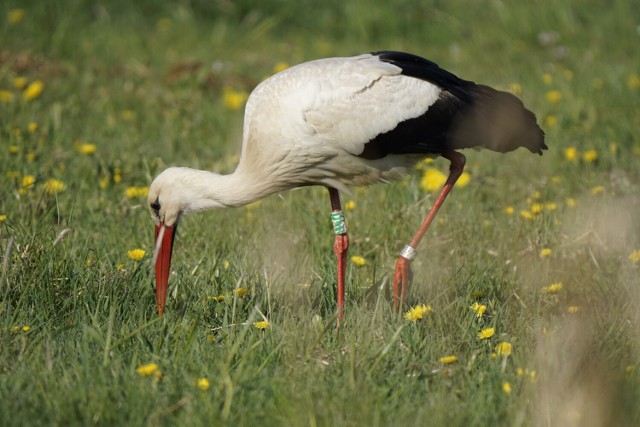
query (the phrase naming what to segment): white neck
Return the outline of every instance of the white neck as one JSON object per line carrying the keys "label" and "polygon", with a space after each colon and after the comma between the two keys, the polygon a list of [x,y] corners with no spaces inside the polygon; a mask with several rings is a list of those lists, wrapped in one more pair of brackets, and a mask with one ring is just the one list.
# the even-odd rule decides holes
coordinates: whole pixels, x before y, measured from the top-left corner
{"label": "white neck", "polygon": [[266,180],[259,180],[248,174],[244,174],[240,169],[229,175],[221,175],[211,172],[180,167],[184,185],[180,190],[185,192],[184,196],[187,201],[186,211],[199,211],[225,207],[237,207],[246,205],[280,190]]}

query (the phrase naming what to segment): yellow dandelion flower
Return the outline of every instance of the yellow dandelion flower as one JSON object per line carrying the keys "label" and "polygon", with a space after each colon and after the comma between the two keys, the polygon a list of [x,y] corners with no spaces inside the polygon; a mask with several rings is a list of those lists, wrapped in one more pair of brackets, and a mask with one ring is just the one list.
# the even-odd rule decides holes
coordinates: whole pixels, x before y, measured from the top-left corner
{"label": "yellow dandelion flower", "polygon": [[36,151],[30,150],[32,151],[27,152],[26,157],[29,162],[33,162],[37,157],[38,155]]}
{"label": "yellow dandelion flower", "polygon": [[553,115],[550,114],[550,115],[545,116],[544,121],[544,125],[549,128],[554,127],[556,126],[558,121],[557,116]]}
{"label": "yellow dandelion flower", "polygon": [[491,338],[495,333],[495,328],[491,327],[489,328],[485,328],[481,330],[478,334],[478,339],[480,339],[482,340]]}
{"label": "yellow dandelion flower", "polygon": [[203,391],[205,391],[209,389],[210,387],[210,383],[208,379],[206,378],[199,378],[196,384],[199,389]]}
{"label": "yellow dandelion flower", "polygon": [[41,80],[36,80],[27,86],[23,92],[22,96],[24,100],[29,101],[33,100],[39,97],[42,92],[44,88],[44,84]]}
{"label": "yellow dandelion flower", "polygon": [[487,308],[485,304],[479,304],[478,302],[474,302],[470,307],[471,310],[475,312],[477,318],[481,318],[485,312]]}
{"label": "yellow dandelion flower", "polygon": [[539,256],[543,258],[546,257],[550,256],[552,254],[552,250],[549,248],[544,248],[540,250]]}
{"label": "yellow dandelion flower", "polygon": [[365,258],[361,256],[352,256],[351,259],[351,261],[355,266],[360,267],[361,267],[367,264],[367,262]]}
{"label": "yellow dandelion flower", "polygon": [[216,295],[218,296],[213,296],[208,299],[210,299],[219,303],[224,302],[225,300],[225,296],[223,295]]}
{"label": "yellow dandelion flower", "polygon": [[583,160],[588,163],[595,162],[598,158],[598,154],[596,150],[592,149],[590,149],[583,153]]}
{"label": "yellow dandelion flower", "polygon": [[549,85],[552,83],[553,83],[553,76],[549,73],[545,73],[543,76],[543,80],[544,84]]}
{"label": "yellow dandelion flower", "polygon": [[245,91],[238,91],[228,88],[223,88],[223,102],[226,107],[231,110],[237,110],[243,107],[248,95]]}
{"label": "yellow dandelion flower", "polygon": [[598,195],[604,193],[605,188],[603,187],[605,186],[596,186],[591,189],[591,194],[594,195]]}
{"label": "yellow dandelion flower", "polygon": [[512,353],[513,348],[511,343],[505,341],[500,343],[496,346],[496,352],[497,356],[503,357],[507,357],[511,355]]}
{"label": "yellow dandelion flower", "polygon": [[18,76],[13,79],[13,86],[17,89],[21,90],[25,88],[28,82],[28,80],[26,77]]}
{"label": "yellow dandelion flower", "polygon": [[224,260],[223,263],[223,267],[225,270],[230,268],[230,262],[228,260]]}
{"label": "yellow dandelion flower", "polygon": [[23,19],[25,15],[25,10],[23,9],[10,9],[7,16],[7,21],[11,24],[16,24],[20,23]]}
{"label": "yellow dandelion flower", "polygon": [[139,198],[143,198],[147,197],[148,193],[148,187],[143,187],[133,186],[126,189],[125,190],[125,196],[130,199]]}
{"label": "yellow dandelion flower", "polygon": [[132,249],[127,252],[127,255],[129,259],[136,261],[141,261],[144,257],[146,253],[146,251],[142,249]]}
{"label": "yellow dandelion flower", "polygon": [[86,155],[90,155],[95,153],[97,149],[97,145],[90,143],[78,143],[76,146],[76,151],[77,151],[82,154]]}
{"label": "yellow dandelion flower", "polygon": [[1,215],[0,216],[0,223],[2,223],[6,221],[7,219],[7,215],[3,215],[5,214]]}
{"label": "yellow dandelion flower", "polygon": [[547,211],[553,211],[557,209],[557,204],[554,202],[546,202],[544,205],[544,209]]}
{"label": "yellow dandelion flower", "polygon": [[542,212],[543,208],[543,204],[539,203],[532,203],[530,207],[530,212],[534,215],[536,215]]}
{"label": "yellow dandelion flower", "polygon": [[573,78],[573,72],[570,70],[563,70],[562,75],[563,73],[563,76],[566,80],[571,81]]}
{"label": "yellow dandelion flower", "polygon": [[24,333],[29,332],[31,328],[27,325],[23,325],[21,329]]}
{"label": "yellow dandelion flower", "polygon": [[559,103],[562,97],[560,91],[556,90],[551,90],[546,93],[545,96],[546,99],[550,104],[555,105]]}
{"label": "yellow dandelion flower", "polygon": [[562,289],[564,285],[560,282],[556,282],[542,288],[542,292],[549,294],[555,294],[559,293]]}
{"label": "yellow dandelion flower", "polygon": [[274,73],[278,73],[285,70],[285,69],[289,68],[289,64],[285,62],[280,62],[276,63],[273,69]]}
{"label": "yellow dandelion flower", "polygon": [[155,363],[149,363],[140,366],[136,368],[136,372],[141,376],[145,376],[158,375],[155,373],[159,372],[159,368],[157,364]]}
{"label": "yellow dandelion flower", "polygon": [[571,161],[576,161],[578,158],[578,154],[579,156],[578,150],[574,147],[568,147],[563,150],[563,153],[566,160]]}
{"label": "yellow dandelion flower", "polygon": [[518,83],[513,83],[509,85],[509,91],[513,94],[517,96],[521,95],[522,93],[522,86]]}
{"label": "yellow dandelion flower", "polygon": [[248,292],[249,292],[247,288],[240,287],[235,290],[236,297],[242,297],[248,294]]}
{"label": "yellow dandelion flower", "polygon": [[14,97],[12,92],[5,90],[0,90],[0,102],[7,103],[11,102],[13,99]]}
{"label": "yellow dandelion flower", "polygon": [[109,176],[105,176],[99,180],[99,188],[102,189],[106,189],[109,185],[110,181],[110,177]]}
{"label": "yellow dandelion flower", "polygon": [[502,385],[502,389],[505,394],[511,394],[512,390],[512,388],[509,382],[503,382]]}
{"label": "yellow dandelion flower", "polygon": [[14,145],[10,146],[8,147],[9,154],[15,155],[19,153],[20,152],[20,148],[18,146]]}
{"label": "yellow dandelion flower", "polygon": [[122,179],[121,172],[120,168],[115,168],[113,176],[113,180],[114,184],[118,184],[120,183]]}
{"label": "yellow dandelion flower", "polygon": [[27,129],[29,133],[35,133],[38,129],[39,128],[38,124],[34,122],[29,122],[27,126]]}
{"label": "yellow dandelion flower", "polygon": [[533,218],[533,213],[527,210],[521,210],[520,213],[520,217],[521,217],[526,220],[532,220]]}
{"label": "yellow dandelion flower", "polygon": [[639,89],[640,89],[640,75],[636,74],[630,74],[627,79],[627,84],[629,88],[634,90]]}
{"label": "yellow dandelion flower", "polygon": [[423,304],[421,305],[417,305],[413,307],[406,312],[404,316],[405,320],[411,321],[415,322],[422,319],[432,311],[432,306]]}
{"label": "yellow dandelion flower", "polygon": [[463,172],[460,176],[456,182],[455,186],[459,188],[463,188],[467,186],[470,182],[471,178],[470,174],[466,172]]}
{"label": "yellow dandelion flower", "polygon": [[257,329],[262,330],[264,330],[270,327],[270,322],[263,320],[264,321],[259,321],[254,323],[254,327]]}
{"label": "yellow dandelion flower", "polygon": [[439,359],[439,362],[446,365],[454,363],[459,360],[458,359],[456,355],[447,355],[449,356],[444,356]]}
{"label": "yellow dandelion flower", "polygon": [[48,179],[44,184],[44,190],[46,194],[53,195],[57,194],[57,193],[62,191],[65,189],[65,185],[62,181],[55,179],[51,178],[53,179]]}
{"label": "yellow dandelion flower", "polygon": [[640,263],[640,250],[636,250],[632,252],[631,253],[628,257],[628,258],[633,264],[637,264]]}
{"label": "yellow dandelion flower", "polygon": [[22,177],[21,182],[21,187],[24,188],[28,188],[32,187],[36,180],[34,176],[32,175],[26,175]]}
{"label": "yellow dandelion flower", "polygon": [[515,210],[514,209],[512,206],[507,206],[506,208],[505,206],[504,213],[509,216],[515,215],[514,214]]}
{"label": "yellow dandelion flower", "polygon": [[129,188],[125,189],[125,196],[128,198],[132,199],[138,197],[138,194],[137,187],[127,187]]}
{"label": "yellow dandelion flower", "polygon": [[576,199],[572,198],[568,198],[565,200],[566,206],[570,208],[574,208],[577,204],[577,203]]}
{"label": "yellow dandelion flower", "polygon": [[429,192],[433,192],[439,190],[444,184],[446,182],[447,176],[439,170],[434,168],[427,168],[424,173],[420,183],[420,187],[425,191]]}
{"label": "yellow dandelion flower", "polygon": [[351,211],[355,210],[356,206],[356,202],[352,200],[350,200],[345,203],[345,210],[350,211]]}
{"label": "yellow dandelion flower", "polygon": [[567,313],[572,314],[578,313],[580,311],[580,307],[578,306],[572,305],[567,307]]}

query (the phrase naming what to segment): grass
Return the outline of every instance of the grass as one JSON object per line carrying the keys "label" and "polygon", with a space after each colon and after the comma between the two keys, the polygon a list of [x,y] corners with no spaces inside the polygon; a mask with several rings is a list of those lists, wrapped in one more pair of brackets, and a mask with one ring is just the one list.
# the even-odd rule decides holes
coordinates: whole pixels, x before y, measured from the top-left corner
{"label": "grass", "polygon": [[[0,5],[0,219],[0,414],[0,425],[176,424],[195,425],[635,425],[640,422],[639,265],[632,254],[640,248],[640,183],[638,8],[633,2],[550,2],[372,2],[203,2],[91,2],[72,0],[63,3],[10,1]],[[360,189],[342,197],[356,206],[346,214],[352,240],[351,254],[366,258],[364,267],[348,266],[346,323],[335,333],[334,266],[326,190],[307,188],[271,197],[252,207],[190,216],[183,221],[177,241],[167,315],[157,318],[150,260],[152,229],[144,198],[126,190],[146,186],[165,166],[178,164],[230,173],[236,164],[242,128],[242,110],[229,108],[224,93],[246,94],[281,62],[291,64],[323,56],[349,55],[380,49],[407,50],[430,58],[463,77],[518,92],[544,125],[550,150],[541,158],[520,150],[506,155],[467,151],[470,184],[455,189],[419,250],[409,304],[431,304],[433,311],[414,323],[393,313],[385,294],[395,258],[434,198],[419,185],[426,167],[446,171],[446,161],[423,165],[404,181]],[[42,92],[31,100],[24,100],[18,78],[45,83]],[[138,247],[147,251],[142,261],[129,260],[127,252]],[[159,370],[142,377],[136,369],[153,362]],[[500,342],[512,344],[511,356],[495,354]],[[479,330],[495,327],[495,336],[480,341]],[[487,307],[481,319],[469,307],[476,302]],[[554,283],[563,283],[557,294],[542,289]],[[253,323],[267,319],[270,327],[259,331]],[[453,354],[458,361],[445,365],[439,359]],[[576,148],[577,158],[568,160],[567,148]],[[196,384],[204,377],[210,384],[205,391]]]}

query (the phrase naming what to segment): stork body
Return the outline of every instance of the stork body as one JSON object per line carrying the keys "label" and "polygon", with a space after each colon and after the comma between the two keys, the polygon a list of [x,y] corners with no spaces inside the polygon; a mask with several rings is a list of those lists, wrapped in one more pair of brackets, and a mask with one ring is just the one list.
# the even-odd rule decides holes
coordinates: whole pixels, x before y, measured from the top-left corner
{"label": "stork body", "polygon": [[343,312],[344,282],[348,237],[341,213],[339,193],[352,185],[364,185],[399,178],[421,158],[443,156],[451,161],[451,174],[418,232],[399,257],[394,278],[394,305],[397,309],[404,298],[411,275],[409,264],[415,253],[415,248],[464,167],[464,156],[455,150],[472,147],[483,147],[501,153],[524,147],[540,155],[545,148],[544,135],[532,113],[513,95],[461,79],[423,58],[401,52],[379,52],[354,57],[321,59],[294,66],[269,78],[256,87],[248,99],[245,111],[242,152],[236,171],[228,176],[186,168],[168,168],[151,183],[148,199],[156,225],[156,277],[159,314],[164,310],[173,238],[179,217],[188,212],[245,205],[274,193],[301,186],[322,185],[329,189],[335,233],[334,251],[338,260],[338,307],[341,318]]}

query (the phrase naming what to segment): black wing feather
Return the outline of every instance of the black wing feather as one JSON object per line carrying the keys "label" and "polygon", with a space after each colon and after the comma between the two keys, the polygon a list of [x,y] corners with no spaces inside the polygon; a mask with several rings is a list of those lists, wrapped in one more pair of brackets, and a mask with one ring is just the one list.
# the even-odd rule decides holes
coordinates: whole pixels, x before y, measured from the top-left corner
{"label": "black wing feather", "polygon": [[468,89],[476,85],[474,82],[462,79],[450,72],[439,67],[436,63],[416,55],[402,52],[390,51],[380,51],[371,53],[379,58],[383,61],[397,66],[402,69],[402,74],[430,82],[451,93],[460,99],[466,102],[471,102]]}
{"label": "black wing feather", "polygon": [[537,124],[535,115],[531,111],[527,110],[519,99],[511,94],[463,79],[441,68],[433,62],[415,55],[401,52],[383,51],[372,53],[384,61],[402,68],[403,75],[427,81],[439,87],[442,91],[438,100],[428,107],[427,111],[421,116],[403,121],[393,129],[377,136],[365,144],[364,152],[359,156],[368,159],[378,159],[390,154],[435,154],[463,148],[481,147],[500,152],[508,152],[522,146],[535,153],[542,154],[542,150],[547,148],[544,142],[544,133]]}

